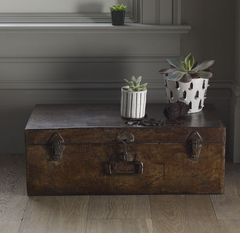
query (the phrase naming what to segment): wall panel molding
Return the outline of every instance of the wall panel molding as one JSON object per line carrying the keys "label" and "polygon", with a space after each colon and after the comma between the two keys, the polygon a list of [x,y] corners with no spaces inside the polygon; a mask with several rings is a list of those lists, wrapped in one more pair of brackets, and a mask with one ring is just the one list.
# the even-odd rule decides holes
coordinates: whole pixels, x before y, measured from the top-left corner
{"label": "wall panel molding", "polygon": [[[102,80],[92,80],[91,82],[78,80],[80,81],[71,80],[73,81],[64,81],[60,80],[56,81],[12,81],[0,81],[0,90],[110,90],[118,90],[123,84],[123,82],[109,82],[109,80],[104,80],[100,79]],[[148,88],[150,90],[156,90],[165,89],[162,87],[158,86],[162,83],[157,80],[148,80],[149,83]]]}
{"label": "wall panel molding", "polygon": [[181,25],[181,0],[173,0],[173,24],[176,25]]}
{"label": "wall panel molding", "polygon": [[240,163],[240,145],[239,141],[240,135],[240,120],[239,122],[240,116],[240,88],[236,82],[234,81],[233,81],[231,86],[233,95],[232,96],[230,112],[230,133],[229,138],[230,150],[230,154],[234,163]]}
{"label": "wall panel molding", "polygon": [[[130,12],[126,12],[126,23],[136,23],[138,22],[146,24],[173,24],[177,25],[181,24],[181,0],[132,0],[130,3]],[[110,23],[111,21],[110,13],[48,13],[41,12],[43,13],[0,13],[0,23],[95,23],[93,22],[102,23]]]}
{"label": "wall panel molding", "polygon": [[235,82],[237,81],[233,81],[232,84],[232,90],[235,96],[236,97],[240,97],[240,86]]}
{"label": "wall panel molding", "polygon": [[116,56],[141,56],[161,56],[166,55],[166,57],[176,56],[180,54],[180,34],[189,30],[189,26],[170,26],[154,25],[150,26],[146,25],[142,26],[124,27],[124,29],[103,26],[107,29],[105,30],[96,29],[89,27],[89,26],[80,30],[72,28],[72,32],[68,27],[65,31],[61,26],[58,31],[50,28],[46,30],[37,30],[27,28],[26,30],[18,28],[6,30],[2,30],[0,25],[0,58],[17,57],[71,57],[106,56],[112,57]]}
{"label": "wall panel molding", "polygon": [[156,9],[160,9],[156,7],[156,0],[142,0],[142,10],[143,8],[142,15],[142,23],[145,24],[154,24],[158,23],[156,21],[157,18],[156,13],[157,13]]}
{"label": "wall panel molding", "polygon": [[[181,0],[132,0],[130,3],[130,12],[126,12],[126,23],[136,23],[138,22],[148,24],[173,24],[177,25],[181,24]],[[41,12],[43,13],[0,13],[0,23],[95,23],[93,22],[102,23],[110,23],[111,21],[110,13],[48,13]]]}
{"label": "wall panel molding", "polygon": [[16,54],[17,55],[13,55],[4,57],[0,57],[0,64],[3,63],[149,63],[153,62],[166,63],[166,57],[171,56],[172,58],[177,56],[178,58],[179,54],[174,54],[168,55],[170,54],[160,55],[162,56],[148,54],[134,55],[133,54],[128,56],[119,54],[109,56],[100,54],[100,55],[79,56],[73,57],[71,55],[67,54],[63,54],[58,57],[55,57],[50,55],[47,57],[28,57],[28,55],[27,54],[20,57]]}
{"label": "wall panel molding", "polygon": [[[0,105],[6,106],[15,105],[29,105],[53,103],[59,104],[66,103],[72,104],[75,103],[92,103],[96,104],[101,103],[120,103],[120,90],[124,83],[122,82],[113,82],[108,84],[100,82],[96,83],[88,82],[65,82],[58,81],[54,82],[18,82],[15,84],[12,82],[1,82],[0,85],[4,84],[0,91]],[[161,81],[154,80],[149,82],[148,90],[148,103],[156,103],[167,102],[167,98],[165,94],[165,90],[164,83]],[[226,99],[229,103],[232,99],[232,94],[231,89],[226,88],[222,89],[216,86],[212,86],[208,91],[207,102],[210,103],[215,102],[218,104],[223,104]],[[7,93],[11,95],[11,99],[7,94]],[[240,110],[239,105],[238,106],[238,110]]]}
{"label": "wall panel molding", "polygon": [[[53,14],[47,13],[0,13],[0,23],[111,23],[111,14],[109,13],[89,13],[85,14],[81,13],[51,13]],[[138,17],[137,10],[135,10],[128,13],[126,13],[125,23],[137,23],[138,21]]]}
{"label": "wall panel molding", "polygon": [[172,25],[173,23],[173,10],[174,12],[173,0],[160,0],[160,3],[158,7],[159,7],[159,24],[164,25]]}
{"label": "wall panel molding", "polygon": [[[84,13],[78,12],[80,13],[74,13],[64,12],[64,8],[62,11],[64,13],[48,13],[44,12],[38,13],[0,13],[0,23],[90,23],[94,22],[103,23],[110,23],[111,21],[111,16],[110,12],[108,13],[104,13],[99,12],[93,13],[87,13],[89,12]],[[129,4],[129,7],[130,11],[126,13],[126,19],[125,17],[126,22],[131,23],[138,22],[139,16],[139,12],[140,4],[138,0],[131,0]]]}
{"label": "wall panel molding", "polygon": [[143,0],[143,23],[148,24],[173,25],[181,25],[181,0]]}
{"label": "wall panel molding", "polygon": [[149,25],[133,23],[128,23],[121,27],[113,26],[109,23],[87,23],[89,24],[81,23],[0,23],[0,33],[5,32],[14,32],[14,33],[30,32],[34,33],[35,32],[44,31],[53,33],[56,32],[65,32],[63,31],[69,32],[69,31],[77,33],[106,33],[104,32],[113,33],[170,33],[188,33],[192,26],[186,25]]}
{"label": "wall panel molding", "polygon": [[239,122],[240,116],[240,96],[239,89],[234,87],[233,96],[231,101],[230,116],[230,136],[229,134],[230,154],[232,159],[234,163],[240,163],[240,145],[239,141],[240,135],[240,120]]}
{"label": "wall panel molding", "polygon": [[[119,89],[123,83],[123,81],[119,81],[115,80],[109,81],[109,79],[94,79],[90,81],[83,79],[75,80],[62,81],[64,80],[46,81],[37,80],[33,81],[25,80],[18,81],[20,80],[10,80],[12,81],[2,80],[0,82],[0,90],[79,90],[83,89],[90,90],[112,90]],[[229,91],[230,94],[232,90],[232,80],[211,80],[209,90],[225,91]],[[165,90],[163,80],[160,74],[158,79],[147,79],[148,84],[149,82],[148,89],[157,90]],[[221,98],[232,98],[230,97],[222,96]],[[217,95],[216,98],[219,98]]]}

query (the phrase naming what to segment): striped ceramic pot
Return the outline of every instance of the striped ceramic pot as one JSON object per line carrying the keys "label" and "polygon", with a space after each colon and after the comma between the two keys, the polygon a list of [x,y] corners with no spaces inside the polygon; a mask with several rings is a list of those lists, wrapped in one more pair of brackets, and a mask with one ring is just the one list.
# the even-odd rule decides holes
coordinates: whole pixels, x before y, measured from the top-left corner
{"label": "striped ceramic pot", "polygon": [[196,79],[192,79],[192,81],[188,83],[178,82],[172,81],[168,81],[167,76],[165,76],[165,81],[166,93],[170,103],[173,103],[182,100],[188,104],[189,106],[189,112],[187,113],[196,113],[202,111],[207,94],[207,89],[209,86],[209,80],[207,79],[198,78]]}
{"label": "striped ceramic pot", "polygon": [[125,118],[139,119],[144,118],[145,114],[146,104],[147,90],[143,91],[135,92],[126,90],[123,88],[129,88],[126,86],[121,88],[121,116]]}

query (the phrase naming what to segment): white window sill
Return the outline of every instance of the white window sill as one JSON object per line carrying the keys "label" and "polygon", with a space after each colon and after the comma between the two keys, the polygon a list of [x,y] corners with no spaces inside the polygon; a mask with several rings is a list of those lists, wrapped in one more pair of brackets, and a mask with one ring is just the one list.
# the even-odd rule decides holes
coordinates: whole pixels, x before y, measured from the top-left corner
{"label": "white window sill", "polygon": [[114,26],[110,23],[0,23],[0,32],[5,31],[17,31],[21,30],[37,31],[41,30],[48,31],[64,31],[89,32],[87,33],[94,32],[92,33],[99,32],[107,32],[122,33],[120,32],[139,33],[187,33],[191,29],[191,25],[150,25],[134,23],[128,23],[122,26]]}

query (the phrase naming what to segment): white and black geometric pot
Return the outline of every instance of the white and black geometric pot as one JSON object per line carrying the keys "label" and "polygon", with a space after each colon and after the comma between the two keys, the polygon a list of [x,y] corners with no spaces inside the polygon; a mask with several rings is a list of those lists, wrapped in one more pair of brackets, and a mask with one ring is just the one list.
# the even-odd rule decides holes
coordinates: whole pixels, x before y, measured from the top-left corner
{"label": "white and black geometric pot", "polygon": [[121,116],[125,118],[139,119],[144,118],[145,115],[146,103],[147,94],[147,90],[143,91],[139,91],[137,92],[125,90],[122,88],[128,88],[128,86],[126,86],[121,88]]}
{"label": "white and black geometric pot", "polygon": [[164,76],[166,91],[166,93],[170,103],[173,103],[182,100],[188,104],[189,104],[189,108],[190,108],[188,113],[196,113],[202,111],[202,110],[204,106],[204,100],[206,99],[207,93],[207,89],[209,86],[209,80],[207,79],[198,78],[196,79],[192,79],[192,81],[188,83],[178,82],[172,81],[168,81],[167,76]]}

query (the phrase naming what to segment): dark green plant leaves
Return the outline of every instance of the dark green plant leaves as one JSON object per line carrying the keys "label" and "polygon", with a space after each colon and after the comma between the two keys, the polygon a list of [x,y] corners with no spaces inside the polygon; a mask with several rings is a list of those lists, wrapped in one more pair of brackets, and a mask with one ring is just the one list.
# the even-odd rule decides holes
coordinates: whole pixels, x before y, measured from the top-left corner
{"label": "dark green plant leaves", "polygon": [[196,66],[192,71],[197,71],[198,72],[199,70],[203,70],[201,71],[205,70],[209,68],[213,65],[215,61],[213,60],[209,60],[211,61],[205,61],[202,63]]}
{"label": "dark green plant leaves", "polygon": [[182,71],[186,71],[185,68],[182,63],[178,62],[177,60],[171,59],[167,59],[168,63],[172,66]]}
{"label": "dark green plant leaves", "polygon": [[117,4],[119,5],[114,5],[108,8],[112,11],[125,11],[127,7],[128,6],[121,4],[123,5]]}
{"label": "dark green plant leaves", "polygon": [[171,69],[161,69],[159,72],[163,74],[166,74],[171,73],[175,71],[176,71],[178,70],[173,68]]}
{"label": "dark green plant leaves", "polygon": [[171,81],[178,81],[182,79],[182,77],[187,73],[179,71],[174,71],[174,72],[169,74],[168,76],[168,80]]}
{"label": "dark green plant leaves", "polygon": [[211,68],[215,61],[214,60],[206,61],[200,64],[196,63],[194,58],[190,53],[185,59],[181,59],[180,62],[174,59],[167,59],[167,60],[171,67],[170,69],[163,69],[159,71],[161,73],[167,75],[167,79],[170,81],[174,81],[189,82],[193,79],[196,78],[203,78],[208,79],[212,77]]}
{"label": "dark green plant leaves", "polygon": [[209,79],[213,76],[211,72],[203,71],[198,71],[197,74],[200,78],[207,79]]}
{"label": "dark green plant leaves", "polygon": [[185,64],[185,68],[189,71],[191,71],[193,66],[194,66],[195,60],[193,56],[192,57],[191,53],[185,58],[184,62]]}
{"label": "dark green plant leaves", "polygon": [[148,83],[145,83],[141,85],[142,77],[143,76],[139,76],[137,79],[133,76],[132,75],[132,79],[133,80],[129,81],[126,79],[124,79],[124,80],[128,86],[128,88],[125,87],[124,90],[135,91],[145,91],[146,89],[146,85],[147,87]]}

